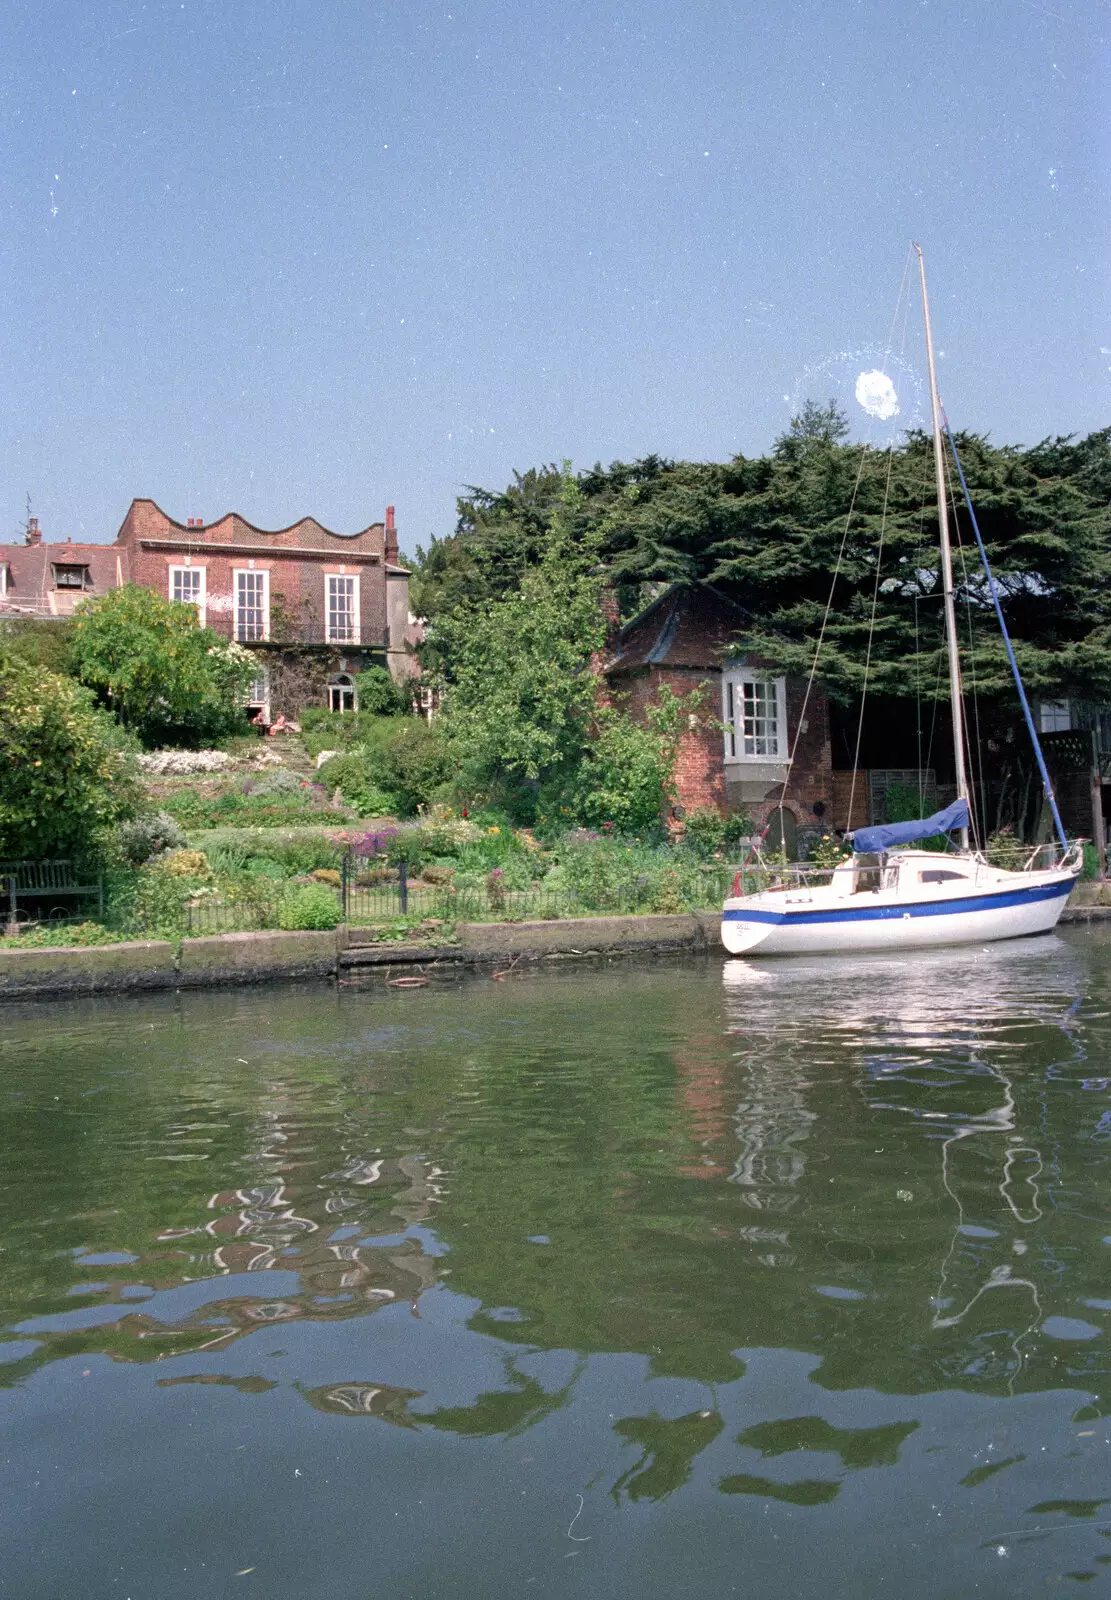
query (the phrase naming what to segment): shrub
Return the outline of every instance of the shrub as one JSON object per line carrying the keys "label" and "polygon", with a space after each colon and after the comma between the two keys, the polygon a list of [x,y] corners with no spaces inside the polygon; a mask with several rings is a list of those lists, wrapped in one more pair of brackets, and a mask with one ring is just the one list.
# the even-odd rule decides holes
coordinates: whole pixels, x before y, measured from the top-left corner
{"label": "shrub", "polygon": [[686,818],[683,838],[698,854],[708,857],[720,851],[724,847],[725,820],[715,808],[708,807],[692,810]]}
{"label": "shrub", "polygon": [[395,684],[387,668],[373,665],[356,675],[355,685],[360,713],[384,716],[397,716],[408,712],[411,708],[411,697],[404,686]]}
{"label": "shrub", "polygon": [[731,811],[724,820],[722,837],[723,847],[727,849],[735,846],[744,839],[750,837],[754,831],[753,819],[744,811]]}
{"label": "shrub", "polygon": [[126,939],[128,934],[110,931],[99,923],[88,922],[38,927],[4,940],[3,948],[89,947],[114,943]]}
{"label": "shrub", "polygon": [[319,778],[328,790],[338,790],[343,800],[364,816],[391,816],[399,809],[396,797],[383,789],[376,780],[365,752],[357,750],[331,757],[320,769]]}
{"label": "shrub", "polygon": [[472,844],[482,838],[482,829],[469,819],[433,816],[428,821],[422,821],[421,834],[424,849],[429,856],[457,856],[465,846]]}
{"label": "shrub", "polygon": [[340,871],[333,868],[319,868],[313,870],[310,875],[315,881],[337,888],[342,887],[342,875]]}
{"label": "shrub", "polygon": [[[681,698],[664,685],[657,703],[646,710],[646,722],[642,725],[614,706],[600,706],[595,715],[596,732],[574,776],[567,782],[564,802],[579,820],[598,828],[608,823],[615,832],[633,834],[657,829],[674,790],[673,773],[680,732],[687,720],[695,715],[703,697],[696,691]],[[546,792],[541,801],[541,810],[551,811],[553,796]]]}
{"label": "shrub", "polygon": [[120,856],[127,865],[137,868],[166,850],[182,848],[188,843],[185,832],[165,810],[159,810],[121,824],[117,827],[115,836],[116,846]]}
{"label": "shrub", "polygon": [[455,868],[449,866],[432,864],[424,866],[421,874],[425,882],[436,887],[445,887],[450,885],[455,875]]}
{"label": "shrub", "polygon": [[411,816],[431,801],[452,774],[452,764],[447,747],[435,725],[416,717],[393,719],[392,730],[372,755],[372,771],[389,793],[395,795],[402,815]]}
{"label": "shrub", "polygon": [[810,864],[825,869],[833,869],[851,857],[852,853],[851,847],[835,836],[826,834],[812,844],[807,858]]}
{"label": "shrub", "polygon": [[202,882],[210,881],[212,877],[211,869],[203,851],[186,849],[176,849],[164,855],[158,863],[158,870],[169,877],[187,879]]}
{"label": "shrub", "polygon": [[307,799],[311,798],[304,792],[311,787],[306,781],[295,773],[284,769],[275,769],[267,772],[263,777],[253,780],[250,792],[255,798],[266,798],[291,795],[303,796]]}
{"label": "shrub", "polygon": [[174,935],[185,933],[187,925],[187,905],[195,889],[202,887],[201,883],[160,870],[160,862],[155,861],[143,867],[140,871],[133,904],[135,917],[146,931]]}
{"label": "shrub", "polygon": [[280,928],[289,931],[327,930],[336,928],[342,918],[338,899],[332,890],[321,882],[302,885],[292,885],[287,888],[279,904],[278,919]]}
{"label": "shrub", "polygon": [[140,801],[133,756],[122,745],[120,728],[111,717],[96,708],[90,694],[72,680],[0,654],[0,857],[40,858],[79,854],[91,849],[101,831],[134,814]]}
{"label": "shrub", "polygon": [[42,668],[62,676],[72,675],[72,645],[74,626],[72,618],[62,619],[12,618],[0,623],[0,649],[13,658],[32,666]]}

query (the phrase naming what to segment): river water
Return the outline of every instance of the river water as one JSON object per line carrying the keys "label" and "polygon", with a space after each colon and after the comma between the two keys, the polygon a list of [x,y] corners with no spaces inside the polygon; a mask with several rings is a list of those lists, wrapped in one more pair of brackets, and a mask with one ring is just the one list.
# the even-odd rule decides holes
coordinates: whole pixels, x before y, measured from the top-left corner
{"label": "river water", "polygon": [[24,1600],[140,1600],[555,1596],[1016,1596],[1111,1577],[1111,940],[1072,930],[1058,937],[909,957],[585,966],[435,984],[417,992],[299,987],[6,1008],[0,1020],[0,1594]]}

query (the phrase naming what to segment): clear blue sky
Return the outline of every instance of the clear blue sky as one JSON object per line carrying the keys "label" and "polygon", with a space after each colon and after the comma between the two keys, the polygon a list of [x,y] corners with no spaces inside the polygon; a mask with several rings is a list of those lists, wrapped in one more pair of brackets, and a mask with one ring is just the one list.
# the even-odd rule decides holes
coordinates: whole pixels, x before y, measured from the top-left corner
{"label": "clear blue sky", "polygon": [[[132,496],[149,495],[179,519],[236,510],[267,527],[310,513],[341,531],[363,526],[395,501],[403,548],[452,530],[455,494],[468,483],[500,488],[516,469],[569,456],[577,466],[650,453],[711,460],[764,451],[788,421],[790,398],[826,398],[886,343],[910,239],[926,246],[945,399],[953,422],[1013,443],[1111,423],[1110,0],[663,0],[611,4],[573,0],[8,0],[0,15],[0,354],[0,538],[17,537],[29,491],[48,538],[112,539]],[[919,367],[916,313],[903,362]]]}

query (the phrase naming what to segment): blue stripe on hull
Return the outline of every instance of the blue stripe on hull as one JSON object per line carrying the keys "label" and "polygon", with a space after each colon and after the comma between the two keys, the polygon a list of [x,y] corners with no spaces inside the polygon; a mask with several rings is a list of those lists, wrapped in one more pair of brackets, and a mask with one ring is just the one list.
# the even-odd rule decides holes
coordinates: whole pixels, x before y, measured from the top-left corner
{"label": "blue stripe on hull", "polygon": [[833,922],[868,922],[969,913],[1035,903],[1068,895],[1076,881],[1071,877],[1061,882],[1032,886],[1000,893],[933,901],[889,904],[838,910],[786,911],[782,912],[725,907],[722,920],[805,926]]}

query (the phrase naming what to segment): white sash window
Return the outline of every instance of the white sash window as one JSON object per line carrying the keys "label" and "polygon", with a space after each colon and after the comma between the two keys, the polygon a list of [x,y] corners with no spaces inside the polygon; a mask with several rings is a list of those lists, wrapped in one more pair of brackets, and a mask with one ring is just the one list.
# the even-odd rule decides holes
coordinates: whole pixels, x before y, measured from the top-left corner
{"label": "white sash window", "polygon": [[269,636],[269,575],[267,571],[241,569],[235,572],[235,638],[243,643],[266,640]]}
{"label": "white sash window", "polygon": [[326,636],[328,642],[347,643],[360,643],[359,593],[357,577],[338,574],[326,574],[327,629]]}
{"label": "white sash window", "polygon": [[178,566],[169,568],[169,598],[173,601],[195,605],[197,612],[199,626],[205,627],[206,591],[204,567]]}

